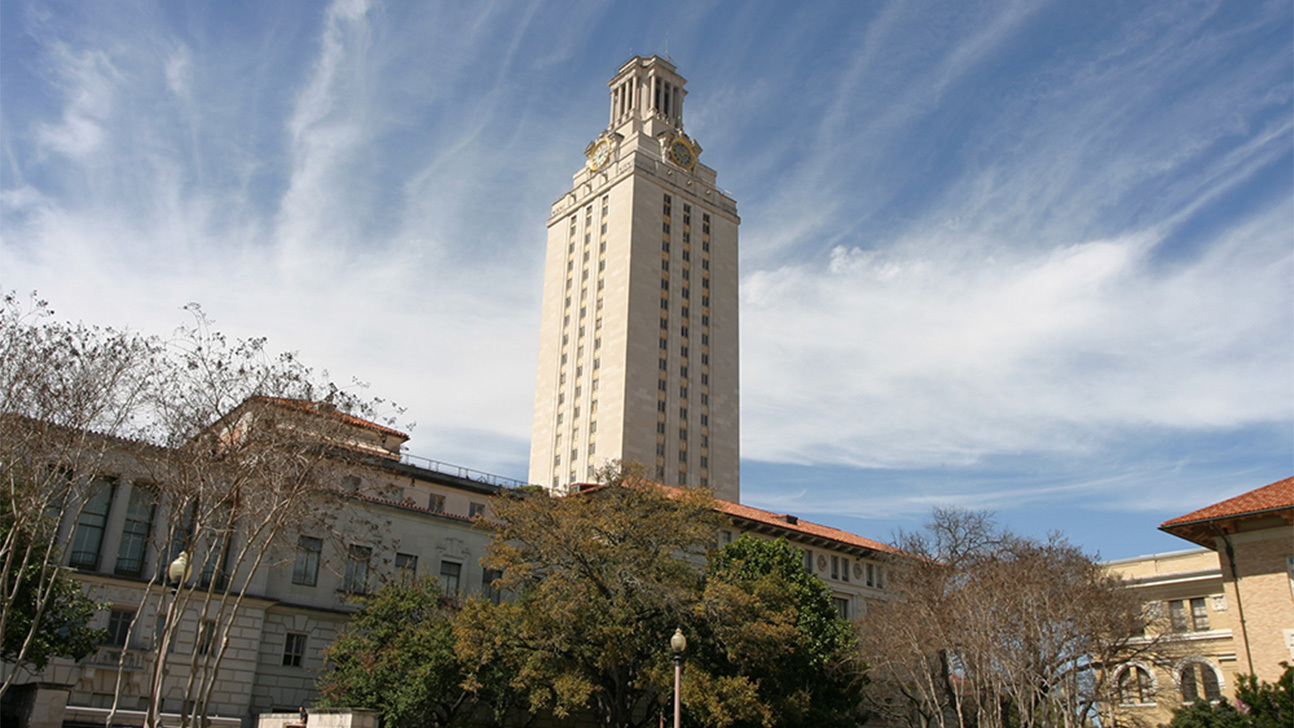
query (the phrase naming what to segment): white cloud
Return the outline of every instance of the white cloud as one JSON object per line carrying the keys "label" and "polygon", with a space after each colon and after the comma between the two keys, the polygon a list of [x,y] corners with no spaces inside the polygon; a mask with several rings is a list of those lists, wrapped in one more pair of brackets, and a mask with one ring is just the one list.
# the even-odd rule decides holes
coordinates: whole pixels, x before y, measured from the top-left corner
{"label": "white cloud", "polygon": [[1158,427],[1209,430],[1285,421],[1294,392],[1288,373],[1294,305],[1287,286],[1292,269],[1287,226],[1290,208],[1281,204],[1211,247],[1202,257],[1163,267],[1152,260],[1160,240],[1152,233],[1041,250],[981,240],[972,245],[954,235],[935,234],[882,251],[836,248],[828,265],[798,264],[748,276],[743,287],[743,456],[763,460],[879,467],[920,467],[971,463],[993,454],[1082,451],[1117,441],[1128,429]]}
{"label": "white cloud", "polygon": [[119,76],[107,54],[100,51],[76,51],[60,43],[53,48],[50,57],[54,66],[51,70],[62,90],[64,104],[61,119],[56,123],[41,124],[37,130],[39,142],[45,148],[68,157],[83,158],[99,148],[105,137],[104,122],[111,111]]}

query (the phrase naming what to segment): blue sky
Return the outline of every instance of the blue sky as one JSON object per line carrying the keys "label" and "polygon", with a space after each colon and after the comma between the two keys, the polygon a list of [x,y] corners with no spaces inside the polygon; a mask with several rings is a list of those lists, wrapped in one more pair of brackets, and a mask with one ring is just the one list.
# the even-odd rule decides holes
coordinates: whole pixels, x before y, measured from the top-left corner
{"label": "blue sky", "polygon": [[689,81],[685,125],[741,208],[743,501],[882,538],[920,523],[933,504],[994,509],[1003,523],[1031,535],[1057,529],[1109,559],[1190,546],[1154,530],[1160,521],[1294,473],[1294,20],[1289,2],[462,3],[5,2],[0,14],[0,288],[41,291],[63,317],[163,333],[186,321],[180,306],[197,300],[229,335],[266,337],[345,381],[353,376],[409,408],[412,453],[524,478],[532,407],[545,220],[607,118],[607,81],[629,56],[668,51]]}

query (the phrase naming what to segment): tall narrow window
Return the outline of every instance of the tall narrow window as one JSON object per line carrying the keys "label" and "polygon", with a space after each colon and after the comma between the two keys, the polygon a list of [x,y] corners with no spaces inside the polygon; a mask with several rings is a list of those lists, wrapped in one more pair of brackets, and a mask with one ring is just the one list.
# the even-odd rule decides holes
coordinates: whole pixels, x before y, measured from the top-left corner
{"label": "tall narrow window", "polygon": [[306,650],[307,635],[303,633],[288,632],[286,636],[282,662],[283,666],[297,667],[301,667]]}
{"label": "tall narrow window", "polygon": [[1151,677],[1147,670],[1139,666],[1131,665],[1119,674],[1118,687],[1121,704],[1150,704],[1154,702]]}
{"label": "tall narrow window", "polygon": [[131,609],[111,609],[107,629],[106,645],[117,647],[125,647],[132,623],[135,616],[135,611]]}
{"label": "tall narrow window", "polygon": [[1216,671],[1211,664],[1201,661],[1194,661],[1183,666],[1179,675],[1179,684],[1183,702],[1193,702],[1201,698],[1210,701],[1215,701],[1221,698],[1220,685]]}
{"label": "tall narrow window", "polygon": [[415,554],[397,553],[395,560],[395,567],[397,577],[403,580],[411,580],[416,578],[418,558]]}
{"label": "tall narrow window", "polygon": [[343,582],[343,590],[355,594],[367,594],[369,565],[371,557],[372,548],[353,544],[348,547],[348,554]]}
{"label": "tall narrow window", "polygon": [[217,624],[215,620],[204,620],[199,624],[199,628],[195,647],[198,655],[203,656],[210,654],[215,641],[217,629]]}
{"label": "tall narrow window", "polygon": [[116,480],[112,478],[98,478],[91,487],[88,498],[79,516],[73,537],[69,564],[75,568],[94,569],[98,567],[104,531],[110,507],[116,487]]}
{"label": "tall narrow window", "polygon": [[115,568],[115,574],[126,576],[140,576],[143,572],[144,562],[155,513],[155,501],[151,492],[140,484],[132,487]]}
{"label": "tall narrow window", "polygon": [[482,595],[486,600],[499,605],[502,596],[501,591],[495,587],[494,582],[501,578],[503,574],[501,571],[492,569],[484,569],[482,576]]}
{"label": "tall narrow window", "polygon": [[449,561],[441,561],[440,572],[440,580],[442,589],[445,595],[450,597],[458,595],[460,586],[462,564]]}
{"label": "tall narrow window", "polygon": [[292,580],[294,584],[309,586],[316,586],[319,563],[322,546],[322,539],[300,535],[297,546],[297,555],[294,564]]}

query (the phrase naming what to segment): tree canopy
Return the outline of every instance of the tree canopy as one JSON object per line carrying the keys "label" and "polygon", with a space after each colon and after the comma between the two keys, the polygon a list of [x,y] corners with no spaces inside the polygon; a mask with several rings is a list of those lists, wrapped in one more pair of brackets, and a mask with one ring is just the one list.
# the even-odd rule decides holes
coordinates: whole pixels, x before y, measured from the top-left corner
{"label": "tree canopy", "polygon": [[1153,649],[1153,642],[1138,639],[1148,621],[1137,598],[1093,558],[1057,536],[1041,541],[1019,537],[998,529],[987,514],[938,509],[924,533],[902,534],[898,546],[915,557],[893,565],[895,599],[875,606],[863,621],[864,656],[874,665],[875,690],[869,691],[869,707],[887,721],[918,728],[972,724],[982,728],[1068,726],[1089,722],[1101,701],[1110,697],[1109,676],[1144,650]]}

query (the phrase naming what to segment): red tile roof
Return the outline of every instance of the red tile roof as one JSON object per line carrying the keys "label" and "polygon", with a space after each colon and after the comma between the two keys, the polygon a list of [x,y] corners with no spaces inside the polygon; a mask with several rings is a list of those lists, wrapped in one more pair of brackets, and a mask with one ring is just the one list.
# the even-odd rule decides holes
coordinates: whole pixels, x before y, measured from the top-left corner
{"label": "red tile roof", "polygon": [[[768,525],[782,530],[799,533],[805,536],[828,539],[847,545],[882,552],[898,554],[902,552],[892,546],[839,529],[803,520],[789,514],[781,514],[716,498],[718,510],[732,517]],[[585,493],[608,487],[604,484],[576,484],[572,492]],[[661,484],[653,484],[672,495],[678,494],[683,491],[678,488]]]}
{"label": "red tile roof", "polygon": [[1242,516],[1290,508],[1294,508],[1294,477],[1290,477],[1239,495],[1167,521],[1160,525],[1161,529],[1188,524]]}
{"label": "red tile roof", "polygon": [[323,402],[314,402],[305,400],[262,396],[248,397],[248,401],[258,401],[277,406],[296,410],[334,419],[352,425],[408,440],[409,435],[405,433],[340,411]]}
{"label": "red tile roof", "polygon": [[766,524],[811,536],[837,541],[845,544],[882,552],[899,553],[898,548],[839,529],[803,520],[788,514],[780,514],[732,502],[716,499],[721,511],[734,517]]}

